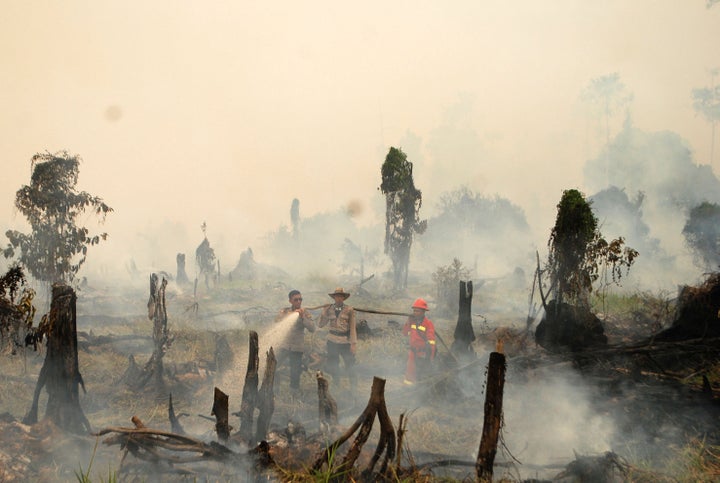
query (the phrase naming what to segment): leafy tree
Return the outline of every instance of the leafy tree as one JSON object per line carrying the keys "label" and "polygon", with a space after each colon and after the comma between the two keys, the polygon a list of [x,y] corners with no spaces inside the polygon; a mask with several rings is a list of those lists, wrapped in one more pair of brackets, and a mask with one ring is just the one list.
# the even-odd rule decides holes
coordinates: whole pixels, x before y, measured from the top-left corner
{"label": "leafy tree", "polygon": [[609,270],[611,280],[618,284],[624,273],[628,271],[638,254],[636,250],[624,246],[623,237],[607,242],[597,228],[598,221],[591,208],[591,202],[587,201],[582,193],[574,189],[564,191],[559,203],[556,220],[549,239],[549,255],[548,264],[551,281],[551,285],[554,289],[558,306],[564,302],[573,303],[585,307],[589,307],[589,295],[593,289],[593,283]]}
{"label": "leafy tree", "polygon": [[708,271],[717,271],[720,266],[720,205],[714,203],[704,202],[690,209],[688,218],[682,232],[685,238],[686,243],[693,253],[697,265]]}
{"label": "leafy tree", "polygon": [[718,121],[720,121],[720,86],[714,85],[714,78],[718,73],[718,69],[714,69],[710,72],[712,80],[710,87],[698,88],[692,90],[693,104],[694,109],[706,119],[711,125],[711,139],[710,164],[712,167],[714,160],[715,130]]}
{"label": "leafy tree", "polygon": [[202,232],[203,230],[204,239],[196,249],[196,261],[199,268],[199,274],[205,276],[205,282],[206,288],[209,288],[209,280],[211,275],[215,273],[215,268],[216,256],[214,250],[210,245],[209,241],[206,235],[207,226],[205,222],[201,226]]}
{"label": "leafy tree", "polygon": [[107,232],[92,236],[86,227],[77,225],[78,216],[91,209],[103,222],[108,213],[113,211],[101,198],[76,190],[79,172],[80,157],[63,151],[54,154],[46,153],[34,155],[31,160],[32,173],[30,185],[23,186],[16,194],[15,205],[29,222],[32,232],[27,234],[12,230],[6,232],[9,242],[3,253],[6,258],[14,257],[19,251],[19,260],[37,280],[49,283],[59,282],[64,283],[72,282],[86,259],[88,248],[107,238]]}
{"label": "leafy tree", "polygon": [[412,172],[413,164],[408,161],[405,153],[400,149],[391,147],[382,166],[381,171],[382,182],[380,188],[386,199],[385,253],[390,256],[393,266],[393,281],[395,289],[401,290],[406,288],[411,247],[415,233],[421,234],[427,229],[427,220],[419,220],[419,211],[422,204],[422,194],[414,185]]}

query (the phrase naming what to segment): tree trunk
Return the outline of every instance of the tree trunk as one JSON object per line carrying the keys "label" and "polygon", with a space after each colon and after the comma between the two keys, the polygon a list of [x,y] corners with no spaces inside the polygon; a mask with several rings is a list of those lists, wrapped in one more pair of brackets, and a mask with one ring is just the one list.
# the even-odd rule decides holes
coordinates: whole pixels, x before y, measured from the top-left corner
{"label": "tree trunk", "polygon": [[320,371],[316,374],[318,389],[318,395],[320,431],[325,434],[329,434],[332,427],[338,424],[337,404],[334,398],[330,395],[329,388],[329,382]]}
{"label": "tree trunk", "polygon": [[53,285],[51,308],[49,316],[50,329],[47,334],[47,354],[39,376],[31,407],[23,422],[28,425],[37,423],[38,401],[42,386],[46,387],[48,397],[45,416],[62,429],[79,434],[90,432],[91,427],[80,406],[79,399],[79,386],[84,384],[79,370],[77,344],[76,317],[76,294],[71,287],[64,285]]}
{"label": "tree trunk", "polygon": [[259,351],[258,334],[254,331],[250,331],[249,336],[249,345],[248,362],[244,384],[242,398],[240,413],[240,424],[239,435],[242,440],[249,443],[253,437],[253,427],[254,411],[256,407],[258,395],[258,383]]}
{"label": "tree trunk", "polygon": [[492,481],[494,460],[497,450],[498,437],[501,426],[504,382],[506,366],[504,353],[492,352],[489,359],[484,412],[484,420],[481,440],[476,463],[476,472],[479,481]]}
{"label": "tree trunk", "polygon": [[184,285],[189,284],[189,279],[186,273],[185,266],[185,253],[178,253],[176,256],[177,271],[176,278],[176,283],[179,285]]}
{"label": "tree trunk", "polygon": [[[316,459],[313,465],[314,470],[320,470],[324,465],[328,465],[328,470],[335,476],[343,475],[343,480],[347,478],[369,436],[376,416],[380,423],[380,435],[377,448],[368,466],[363,472],[363,480],[372,481],[371,475],[373,468],[384,451],[385,455],[381,468],[381,473],[385,473],[388,463],[393,460],[397,448],[394,428],[388,415],[384,396],[385,380],[374,376],[370,397],[367,406],[351,427],[346,430],[338,439],[328,445]],[[339,447],[345,443],[357,430],[357,434],[347,453],[340,463],[336,463],[339,458],[336,453]],[[337,466],[331,467],[334,462]]]}
{"label": "tree trunk", "polygon": [[472,322],[471,308],[473,293],[473,286],[472,281],[459,281],[459,301],[458,318],[454,333],[454,338],[451,349],[456,358],[462,361],[475,357],[471,345],[475,338]]}
{"label": "tree trunk", "polygon": [[152,378],[154,381],[153,386],[159,394],[165,394],[165,384],[163,376],[164,368],[162,358],[169,347],[172,341],[169,336],[169,332],[167,328],[167,314],[165,300],[165,289],[167,285],[167,281],[164,277],[162,281],[159,285],[157,274],[153,273],[150,278],[150,296],[148,302],[148,316],[153,322],[153,333],[154,349],[153,353],[143,369],[141,374],[137,380],[131,383],[131,387],[136,390],[143,388]]}
{"label": "tree trunk", "polygon": [[214,387],[214,401],[211,414],[216,417],[216,431],[219,439],[225,443],[228,439],[230,434],[229,417],[229,396],[219,389],[220,388]]}
{"label": "tree trunk", "polygon": [[256,441],[259,442],[265,440],[274,410],[274,377],[277,363],[272,346],[267,353],[266,362],[266,366],[262,384],[258,395],[257,406],[259,410],[256,428]]}
{"label": "tree trunk", "polygon": [[171,424],[171,428],[172,432],[180,435],[184,435],[186,434],[176,415],[173,404],[172,395],[173,394],[169,394],[168,416]]}

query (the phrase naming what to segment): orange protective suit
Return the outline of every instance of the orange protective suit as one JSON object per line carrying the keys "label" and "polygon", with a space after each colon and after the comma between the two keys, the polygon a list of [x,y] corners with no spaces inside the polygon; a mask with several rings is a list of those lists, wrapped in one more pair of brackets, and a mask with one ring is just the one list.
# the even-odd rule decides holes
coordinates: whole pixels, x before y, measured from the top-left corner
{"label": "orange protective suit", "polygon": [[403,334],[409,337],[409,349],[406,370],[404,379],[404,383],[408,385],[412,385],[416,383],[418,377],[423,378],[428,376],[431,368],[431,364],[435,357],[436,353],[436,338],[434,325],[427,317],[423,317],[421,321],[414,317],[409,317],[403,328]]}

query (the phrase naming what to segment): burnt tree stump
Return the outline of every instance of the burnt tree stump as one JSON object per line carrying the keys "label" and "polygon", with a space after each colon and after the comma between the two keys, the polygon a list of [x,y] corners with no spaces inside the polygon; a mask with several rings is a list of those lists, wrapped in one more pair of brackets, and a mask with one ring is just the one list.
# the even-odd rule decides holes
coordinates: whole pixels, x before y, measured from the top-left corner
{"label": "burnt tree stump", "polygon": [[494,460],[497,450],[497,446],[502,417],[503,394],[506,368],[505,355],[499,352],[492,352],[489,359],[484,410],[484,418],[482,434],[478,455],[476,461],[476,473],[479,481],[492,481]]}
{"label": "burnt tree stump", "polygon": [[72,433],[81,434],[91,432],[91,427],[81,408],[79,401],[79,385],[85,390],[78,363],[76,316],[76,303],[77,297],[74,290],[69,286],[57,284],[52,286],[52,298],[47,335],[47,354],[39,375],[31,407],[23,420],[23,424],[36,424],[38,419],[38,403],[41,390],[45,386],[48,396],[45,417],[61,428]]}
{"label": "burnt tree stump", "polygon": [[[376,416],[380,423],[380,434],[377,448],[367,467],[362,472],[364,479],[370,481],[373,470],[377,462],[384,453],[384,458],[380,468],[380,475],[385,477],[388,470],[388,464],[394,459],[397,447],[397,442],[394,428],[387,412],[384,395],[385,380],[374,376],[369,402],[366,407],[351,427],[326,447],[316,459],[312,468],[316,471],[321,470],[323,466],[327,465],[329,470],[335,477],[347,479],[360,454],[363,445],[367,442]],[[357,430],[357,434],[347,453],[340,463],[334,463],[338,460],[336,452]]]}
{"label": "burnt tree stump", "polygon": [[454,339],[451,347],[451,351],[459,361],[465,361],[476,358],[471,345],[476,339],[472,325],[472,318],[471,311],[473,291],[473,286],[472,281],[459,281],[459,301],[458,318],[454,333]]}
{"label": "burnt tree stump", "polygon": [[176,283],[179,285],[186,285],[190,283],[190,282],[185,269],[185,253],[178,253],[176,256],[176,263],[177,267],[176,278]]}
{"label": "burnt tree stump", "polygon": [[169,394],[168,413],[169,420],[171,424],[171,431],[176,434],[180,435],[184,435],[186,434],[179,420],[179,418],[176,414],[173,405],[172,394]]}
{"label": "burnt tree stump", "polygon": [[150,295],[147,305],[149,319],[153,321],[153,336],[154,348],[153,353],[148,361],[135,381],[129,381],[131,386],[135,391],[144,388],[152,379],[155,390],[159,393],[165,394],[165,384],[163,376],[163,360],[164,355],[170,346],[172,342],[167,326],[167,313],[165,301],[165,290],[167,285],[167,281],[164,277],[162,282],[158,284],[159,278],[154,272],[150,277]]}
{"label": "burnt tree stump", "polygon": [[214,403],[210,414],[216,416],[216,432],[219,440],[226,442],[228,439],[232,428],[229,424],[229,396],[219,389],[220,388],[214,387]]}
{"label": "burnt tree stump", "polygon": [[221,335],[216,334],[215,338],[216,344],[214,356],[215,361],[214,362],[215,369],[218,374],[223,374],[233,367],[234,354],[225,334]]}
{"label": "burnt tree stump", "polygon": [[335,400],[331,395],[329,391],[329,381],[324,376],[322,372],[318,371],[316,375],[318,390],[318,407],[319,413],[320,431],[324,433],[330,433],[330,429],[338,424],[338,413],[337,404]]}
{"label": "burnt tree stump", "polygon": [[249,442],[253,439],[253,429],[254,411],[257,403],[258,393],[259,349],[258,334],[254,331],[250,331],[249,336],[249,341],[248,362],[242,395],[241,408],[239,413],[240,421],[239,437],[242,441]]}
{"label": "burnt tree stump", "polygon": [[263,441],[266,437],[275,407],[274,394],[274,378],[277,362],[272,346],[268,352],[266,358],[266,366],[262,383],[257,400],[257,406],[259,410],[256,427],[256,441]]}

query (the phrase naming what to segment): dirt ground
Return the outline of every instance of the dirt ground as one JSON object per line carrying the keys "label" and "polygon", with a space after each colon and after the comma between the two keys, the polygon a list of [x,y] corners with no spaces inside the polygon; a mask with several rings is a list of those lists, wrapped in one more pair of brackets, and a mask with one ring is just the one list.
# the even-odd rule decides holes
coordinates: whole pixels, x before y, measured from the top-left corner
{"label": "dirt ground", "polygon": [[[389,415],[396,425],[401,414],[408,418],[402,463],[420,465],[448,459],[474,464],[482,427],[487,357],[501,339],[507,359],[503,440],[496,459],[496,478],[508,481],[551,478],[566,470],[568,464],[582,455],[598,456],[610,452],[634,468],[669,471],[662,465],[690,441],[702,440],[714,445],[720,441],[719,381],[710,370],[708,354],[719,347],[668,350],[650,353],[633,346],[656,330],[656,320],[628,313],[604,315],[610,349],[575,357],[553,355],[538,347],[526,330],[525,293],[509,298],[502,288],[484,287],[473,303],[476,360],[462,363],[460,370],[447,370],[452,361],[445,343],[438,345],[440,363],[435,374],[424,383],[410,388],[402,384],[406,355],[405,341],[400,332],[403,317],[358,313],[372,331],[358,344],[359,389],[354,397],[346,379],[331,381],[330,392],[337,401],[340,426],[349,426],[358,418],[367,402],[373,377],[386,379],[385,396]],[[262,338],[278,309],[287,303],[287,287],[281,284],[258,288],[227,284],[194,299],[190,290],[168,289],[168,325],[175,338],[164,359],[168,394],[172,393],[174,407],[186,432],[205,442],[216,441],[212,410],[214,386],[229,394],[230,413],[240,411],[250,329],[260,333],[261,380],[269,343]],[[140,285],[134,290],[121,294],[90,287],[78,293],[79,362],[87,393],[81,394],[81,406],[94,430],[112,427],[132,427],[131,417],[138,416],[147,427],[169,431],[168,396],[148,389],[136,394],[121,381],[131,355],[142,366],[152,353],[152,322],[147,319],[147,293]],[[29,408],[45,353],[5,346],[0,359],[0,435],[0,481],[78,481],[83,474],[91,481],[110,481],[121,467],[122,449],[104,444],[104,437],[66,435],[45,421],[31,427],[20,423]],[[289,392],[287,367],[279,365],[275,380],[275,407],[268,441],[279,448],[287,448],[288,427],[302,428],[308,437],[319,432],[316,374],[312,364],[302,375],[300,395]],[[412,295],[393,297],[359,293],[347,302],[354,307],[388,311],[405,311],[417,293],[431,293],[429,287],[417,287]],[[473,479],[474,467],[457,464],[433,468],[427,472],[437,478]],[[229,369],[220,374],[215,367],[215,348],[220,337],[226,337],[235,356]],[[450,347],[455,318],[433,318],[441,338]],[[304,290],[305,306],[328,303],[327,290]],[[323,355],[325,331],[307,335],[306,342],[315,354]],[[221,482],[249,474],[247,469],[224,468],[214,473]],[[306,471],[308,461],[284,460],[287,470]],[[364,449],[372,453],[378,440],[375,427]],[[240,419],[231,415],[230,423],[237,431]],[[710,374],[706,385],[703,391],[702,374]],[[278,459],[289,453],[277,450]],[[124,468],[136,463],[125,459]]]}

